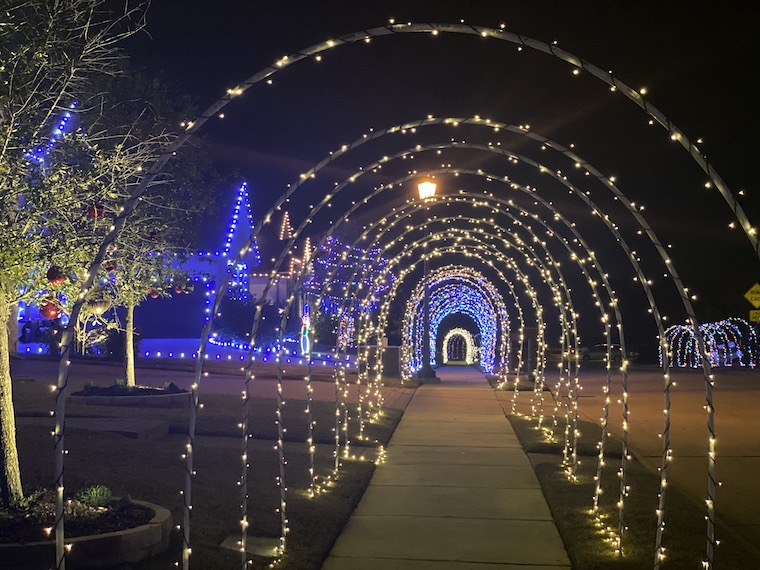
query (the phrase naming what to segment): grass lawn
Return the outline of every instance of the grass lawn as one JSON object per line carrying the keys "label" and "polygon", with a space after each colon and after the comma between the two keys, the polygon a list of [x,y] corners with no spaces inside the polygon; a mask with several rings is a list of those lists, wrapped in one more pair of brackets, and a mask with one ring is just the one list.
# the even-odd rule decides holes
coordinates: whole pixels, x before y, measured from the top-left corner
{"label": "grass lawn", "polygon": [[[547,443],[542,433],[535,429],[535,422],[516,416],[508,417],[533,465],[574,568],[586,570],[627,569],[652,568],[654,559],[657,495],[660,477],[634,459],[628,463],[627,478],[630,494],[625,503],[625,524],[628,528],[623,540],[624,557],[617,557],[598,532],[590,514],[597,464],[596,445],[601,427],[589,422],[580,422],[578,483],[569,482],[561,467],[564,423],[560,421],[556,431],[558,443]],[[700,568],[706,549],[705,509],[669,485],[666,497],[666,529],[663,540],[666,551],[665,568]],[[715,552],[715,567],[729,569],[760,568],[760,552],[721,524],[719,519],[716,532],[720,544]],[[621,443],[613,438],[606,447],[604,468],[602,478],[604,491],[600,503],[603,513],[610,515],[606,523],[617,528],[618,473]]]}
{"label": "grass lawn", "polygon": [[[195,372],[196,360],[190,359],[175,359],[137,358],[137,366],[143,369],[174,370]],[[243,363],[238,360],[215,360],[211,359],[204,362],[204,371],[214,374],[226,374],[240,376]],[[302,380],[308,371],[308,366],[295,363],[283,364],[283,380]],[[264,377],[277,378],[277,368],[275,363],[271,362],[266,363],[255,361],[250,368],[256,377]],[[333,366],[323,366],[318,362],[312,368],[312,381],[324,381],[333,382]],[[355,369],[347,369],[348,375],[356,379]],[[105,364],[101,359],[90,359],[94,364]],[[119,363],[114,363],[118,367],[124,367]]]}
{"label": "grass lawn", "polygon": [[[156,503],[171,509],[176,524],[182,519],[183,463],[180,456],[184,448],[188,417],[188,409],[118,408],[69,404],[67,417],[135,417],[166,420],[170,426],[170,436],[155,440],[139,440],[111,433],[67,430],[66,487],[73,492],[89,484],[109,485],[115,495],[128,494],[134,498]],[[198,418],[193,495],[193,517],[191,523],[193,555],[191,561],[193,567],[221,569],[239,567],[240,554],[218,547],[224,537],[239,532],[240,429],[241,399],[235,396],[209,394],[202,397],[204,407]],[[308,499],[304,491],[308,488],[305,401],[290,400],[284,408],[285,443],[289,525],[288,548],[282,567],[304,569],[319,567],[366,488],[375,467],[370,461],[344,461],[340,485],[314,499]],[[279,537],[279,491],[276,484],[279,466],[276,449],[275,399],[253,400],[251,428],[249,487],[249,507],[250,535]],[[37,382],[13,382],[18,424],[18,440],[25,492],[51,484],[53,479],[52,440],[48,426],[24,424],[24,417],[48,417],[53,401],[49,387]],[[314,402],[317,474],[326,475],[332,467],[334,408],[329,402]],[[367,437],[386,445],[401,415],[399,410],[388,410],[380,423],[368,426]],[[174,532],[171,549],[165,554],[129,568],[148,570],[171,568],[180,557],[180,537]],[[354,443],[356,452],[364,451],[368,459],[376,457],[375,444],[366,443],[364,448]],[[267,559],[255,558],[253,568],[264,568],[269,564]],[[352,438],[359,427],[351,421]]]}

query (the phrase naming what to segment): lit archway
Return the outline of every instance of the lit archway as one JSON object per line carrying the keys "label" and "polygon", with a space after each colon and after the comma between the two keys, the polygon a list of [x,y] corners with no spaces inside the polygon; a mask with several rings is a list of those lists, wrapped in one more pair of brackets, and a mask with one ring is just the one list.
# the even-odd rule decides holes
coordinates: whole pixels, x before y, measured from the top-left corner
{"label": "lit archway", "polygon": [[458,327],[450,330],[446,333],[443,342],[443,363],[447,364],[451,361],[464,361],[467,365],[475,364],[477,356],[477,347],[471,332],[464,328]]}
{"label": "lit archway", "polygon": [[440,324],[446,316],[457,313],[467,314],[477,325],[480,336],[479,364],[486,373],[493,373],[496,368],[503,368],[507,366],[509,349],[509,317],[502,297],[490,281],[480,272],[464,266],[449,265],[437,269],[424,281],[418,284],[407,303],[403,321],[402,350],[402,377],[409,378],[422,364],[422,347],[419,341],[422,337],[422,303],[425,286],[430,288],[430,314],[431,364],[436,362],[436,341]]}
{"label": "lit archway", "polygon": [[[508,41],[523,47],[535,49],[570,63],[578,71],[583,70],[604,82],[611,90],[620,92],[644,110],[654,121],[667,129],[669,135],[686,149],[692,157],[709,176],[731,207],[756,250],[758,241],[754,236],[755,230],[750,225],[743,211],[723,182],[695,145],[663,115],[644,98],[643,94],[632,89],[607,72],[552,45],[537,41],[503,30],[462,25],[430,24],[396,24],[359,32],[331,40],[282,58],[271,67],[266,68],[239,86],[229,89],[224,97],[208,109],[195,121],[190,122],[184,135],[167,148],[166,152],[146,171],[147,175],[136,188],[121,214],[114,220],[113,229],[107,237],[89,269],[87,278],[82,285],[82,294],[75,304],[72,314],[72,322],[81,308],[85,293],[95,279],[97,270],[108,248],[146,188],[160,172],[175,150],[181,146],[193,132],[225,106],[231,99],[240,95],[248,88],[270,77],[280,69],[339,45],[370,40],[375,37],[414,32],[432,33],[447,32],[475,35]],[[62,341],[62,354],[59,372],[56,412],[56,485],[63,489],[63,444],[65,400],[68,375],[67,363],[72,339],[72,330],[67,328]],[[193,387],[193,410],[198,406],[198,386],[200,382],[202,366],[201,361],[196,372],[198,379]],[[188,481],[192,474],[192,446],[193,434],[190,434],[187,457]],[[183,537],[186,543],[183,552],[189,557],[189,522],[183,523]],[[56,526],[56,534],[63,538],[63,518]],[[708,515],[712,524],[712,496],[710,494]],[[711,391],[708,391],[708,408],[711,409]],[[204,335],[200,352],[204,351],[206,339]],[[711,442],[715,438],[710,420]],[[214,311],[218,310],[218,302],[214,303]],[[218,288],[224,291],[226,282]],[[189,502],[186,506],[189,521]],[[709,474],[712,480],[714,468]],[[268,217],[262,225],[269,223]],[[712,559],[711,548],[708,558]],[[715,454],[710,450],[710,458]],[[699,328],[694,332],[699,335]]]}

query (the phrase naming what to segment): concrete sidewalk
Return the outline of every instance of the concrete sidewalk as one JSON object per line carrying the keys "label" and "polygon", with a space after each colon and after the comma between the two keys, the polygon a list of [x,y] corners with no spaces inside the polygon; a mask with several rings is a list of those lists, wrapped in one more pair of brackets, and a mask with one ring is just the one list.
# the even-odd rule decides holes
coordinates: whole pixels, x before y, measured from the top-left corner
{"label": "concrete sidewalk", "polygon": [[422,385],[411,400],[387,450],[387,463],[378,466],[365,494],[323,566],[325,570],[362,569],[409,569],[512,568],[523,567],[539,570],[570,568],[570,563],[532,468],[492,390],[481,373],[466,367],[447,367],[437,371],[442,380],[441,385]]}

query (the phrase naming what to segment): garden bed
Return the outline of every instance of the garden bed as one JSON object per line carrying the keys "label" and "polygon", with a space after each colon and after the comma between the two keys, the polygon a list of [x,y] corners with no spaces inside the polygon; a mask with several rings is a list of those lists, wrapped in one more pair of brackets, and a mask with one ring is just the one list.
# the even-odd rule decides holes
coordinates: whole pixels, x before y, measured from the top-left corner
{"label": "garden bed", "polygon": [[[67,428],[66,488],[79,488],[94,480],[107,482],[116,494],[131,494],[169,508],[175,521],[182,519],[184,467],[181,457],[187,442],[188,416],[186,408],[153,408],[99,407],[72,404],[67,409],[69,419],[164,421],[170,425],[169,435],[158,439],[137,439],[112,432],[97,432]],[[226,537],[239,532],[240,420],[240,396],[210,393],[203,396],[204,408],[197,418],[194,464],[193,511],[191,530],[192,568],[240,569],[240,553],[219,546]],[[282,413],[287,464],[286,480],[289,489],[287,504],[290,531],[287,552],[279,568],[298,570],[317,570],[360,499],[375,467],[370,461],[344,460],[340,484],[312,500],[305,491],[309,481],[309,437],[304,400],[289,399]],[[257,398],[251,401],[249,494],[249,537],[279,537],[280,524],[280,497],[276,482],[280,465],[275,443],[277,438],[277,401],[272,398]],[[49,483],[52,467],[49,424],[20,423],[18,434],[24,484],[29,488]],[[320,478],[328,474],[333,466],[335,409],[333,401],[313,401],[315,469]],[[55,397],[43,381],[13,384],[19,417],[47,418]],[[375,441],[386,446],[402,412],[388,408],[379,423],[365,426],[365,441],[357,442],[358,426],[355,418],[349,425],[356,454],[374,458],[377,452]],[[168,550],[129,566],[136,570],[165,570],[181,560],[183,543],[179,532],[172,531]],[[267,570],[272,559],[254,556],[251,570]],[[272,365],[265,377],[277,372]],[[82,548],[75,545],[72,555]]]}
{"label": "garden bed", "polygon": [[[108,507],[90,507],[75,499],[66,502],[66,544],[71,545],[66,561],[74,568],[98,567],[142,561],[168,549],[173,520],[169,511],[159,506],[141,501],[111,501]],[[55,559],[54,528],[54,496],[51,490],[20,507],[0,512],[0,558],[3,562],[3,567],[32,569],[39,568],[49,568]]]}
{"label": "garden bed", "polygon": [[131,387],[118,383],[108,386],[87,385],[82,390],[72,393],[68,400],[72,403],[91,405],[125,406],[160,407],[183,407],[190,404],[190,392],[180,388],[173,383],[168,384],[165,388],[135,386]]}

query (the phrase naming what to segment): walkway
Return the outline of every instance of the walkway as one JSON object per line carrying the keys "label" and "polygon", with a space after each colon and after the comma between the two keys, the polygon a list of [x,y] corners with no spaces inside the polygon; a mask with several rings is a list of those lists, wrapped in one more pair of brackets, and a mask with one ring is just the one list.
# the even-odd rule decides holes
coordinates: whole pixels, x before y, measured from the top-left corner
{"label": "walkway", "polygon": [[481,373],[467,367],[446,367],[437,371],[443,382],[439,385],[422,385],[411,400],[387,450],[387,463],[378,466],[366,492],[323,566],[324,570],[363,569],[512,569],[522,567],[538,570],[570,568],[570,563],[532,468],[492,390]]}

